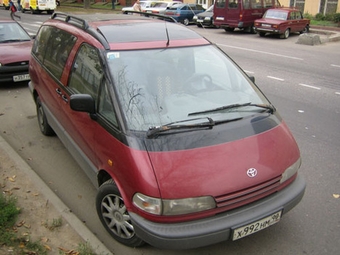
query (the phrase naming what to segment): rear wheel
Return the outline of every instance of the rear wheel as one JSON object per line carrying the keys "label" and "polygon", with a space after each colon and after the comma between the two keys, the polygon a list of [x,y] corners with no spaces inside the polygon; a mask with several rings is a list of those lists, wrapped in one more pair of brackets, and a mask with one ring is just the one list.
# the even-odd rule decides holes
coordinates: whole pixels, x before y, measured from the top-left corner
{"label": "rear wheel", "polygon": [[305,25],[307,26],[300,32],[300,34],[304,33],[308,33],[309,31],[309,25]]}
{"label": "rear wheel", "polygon": [[51,136],[55,134],[53,130],[49,124],[48,123],[43,107],[41,102],[40,97],[37,97],[36,102],[36,108],[38,121],[40,129],[43,134],[47,136]]}
{"label": "rear wheel", "polygon": [[186,26],[190,25],[189,24],[189,19],[184,19],[183,24]]}
{"label": "rear wheel", "polygon": [[138,247],[143,245],[144,241],[139,238],[135,233],[131,220],[125,205],[122,197],[118,189],[112,179],[110,179],[100,186],[96,199],[96,205],[97,213],[101,221],[105,228],[110,234],[114,239],[123,244],[132,247]]}

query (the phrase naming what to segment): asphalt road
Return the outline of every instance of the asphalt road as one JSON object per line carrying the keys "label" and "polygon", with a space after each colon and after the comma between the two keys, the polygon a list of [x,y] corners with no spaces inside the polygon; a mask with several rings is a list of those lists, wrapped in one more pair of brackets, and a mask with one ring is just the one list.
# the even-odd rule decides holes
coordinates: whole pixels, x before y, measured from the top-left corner
{"label": "asphalt road", "polygon": [[[260,38],[259,36],[240,32],[228,33],[220,29],[205,29],[190,26],[190,28],[200,33],[215,43],[234,59],[249,75],[255,76],[257,84],[277,108],[295,136],[301,151],[303,162],[300,172],[308,182],[305,196],[299,205],[282,218],[281,222],[258,233],[235,242],[226,242],[198,249],[183,251],[160,250],[150,246],[137,249],[127,248],[113,240],[105,231],[98,219],[95,211],[94,202],[96,191],[79,166],[75,163],[57,137],[45,137],[40,133],[37,123],[35,107],[26,84],[0,84],[0,132],[3,137],[28,163],[62,200],[114,254],[226,254],[296,254],[338,254],[340,246],[340,198],[335,198],[333,194],[340,194],[340,87],[340,42],[314,46],[296,45],[298,34],[290,36],[286,41],[276,37]],[[23,14],[21,23],[33,35],[47,15],[37,15]],[[0,16],[8,15],[6,11],[0,10]]]}

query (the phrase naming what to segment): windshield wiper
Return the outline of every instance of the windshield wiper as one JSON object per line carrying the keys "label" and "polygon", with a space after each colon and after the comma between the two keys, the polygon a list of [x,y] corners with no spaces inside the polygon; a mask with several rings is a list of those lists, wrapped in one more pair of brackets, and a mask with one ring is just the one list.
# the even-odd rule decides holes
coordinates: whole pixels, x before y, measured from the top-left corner
{"label": "windshield wiper", "polygon": [[253,104],[250,102],[242,104],[233,104],[220,107],[219,107],[212,109],[201,111],[189,113],[188,116],[198,115],[201,114],[215,112],[230,109],[244,107],[249,106],[253,106],[263,108],[267,110],[269,110],[270,113],[274,113],[276,109],[271,105],[263,104]]}
{"label": "windshield wiper", "polygon": [[[212,128],[215,124],[215,123],[212,119],[208,117],[203,117],[205,118],[198,118],[186,120],[179,121],[173,122],[160,126],[151,126],[147,132],[147,137],[150,138],[159,133],[171,130],[198,128],[205,128],[207,127]],[[205,119],[209,120],[201,123],[189,124],[178,124],[181,123],[191,121],[199,120],[200,119]]]}

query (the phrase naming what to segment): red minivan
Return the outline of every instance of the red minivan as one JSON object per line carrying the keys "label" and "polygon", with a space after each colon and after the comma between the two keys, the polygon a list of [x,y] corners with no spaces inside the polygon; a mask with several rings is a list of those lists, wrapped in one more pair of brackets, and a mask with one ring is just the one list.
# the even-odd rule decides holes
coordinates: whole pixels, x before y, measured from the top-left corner
{"label": "red minivan", "polygon": [[214,7],[214,25],[225,29],[225,31],[234,31],[235,28],[246,30],[252,33],[255,33],[254,25],[254,21],[261,18],[267,9],[282,6],[278,0],[216,0]]}
{"label": "red minivan", "polygon": [[306,183],[298,173],[301,164],[300,151],[290,131],[276,109],[247,74],[218,47],[185,26],[160,20],[167,17],[158,15],[156,19],[133,15],[104,14],[71,16],[63,13],[55,13],[39,29],[32,50],[29,69],[31,80],[29,87],[36,105],[39,127],[44,135],[56,134],[98,189],[95,203],[98,215],[107,232],[119,242],[132,247],[138,247],[145,243],[165,249],[186,249],[204,246],[227,240],[237,240],[275,224],[303,198]]}

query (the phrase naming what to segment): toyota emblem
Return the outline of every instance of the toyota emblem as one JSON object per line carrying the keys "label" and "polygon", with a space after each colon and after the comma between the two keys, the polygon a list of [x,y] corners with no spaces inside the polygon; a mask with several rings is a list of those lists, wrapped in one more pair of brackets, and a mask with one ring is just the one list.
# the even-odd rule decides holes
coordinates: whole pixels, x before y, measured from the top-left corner
{"label": "toyota emblem", "polygon": [[257,174],[257,170],[255,168],[251,168],[247,170],[247,175],[252,178],[256,176]]}

